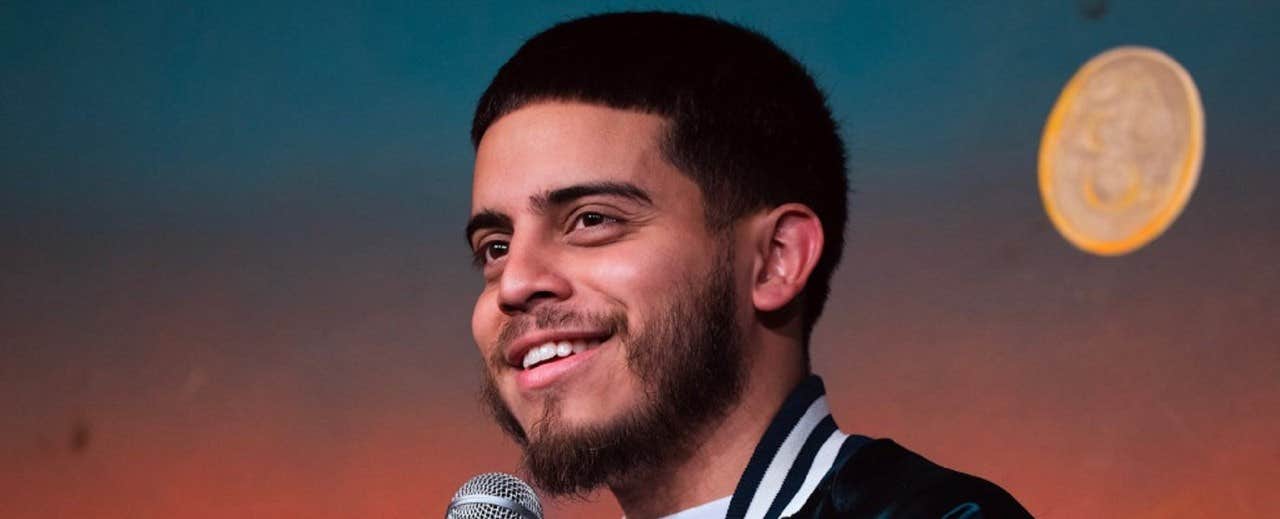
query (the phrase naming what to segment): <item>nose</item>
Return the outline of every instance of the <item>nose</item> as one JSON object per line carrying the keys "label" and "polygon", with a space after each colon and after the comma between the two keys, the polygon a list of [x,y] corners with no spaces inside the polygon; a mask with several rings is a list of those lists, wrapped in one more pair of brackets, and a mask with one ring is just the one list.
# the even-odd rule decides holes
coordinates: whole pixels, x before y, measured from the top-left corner
{"label": "nose", "polygon": [[557,261],[550,248],[541,246],[533,240],[524,240],[524,243],[512,242],[500,278],[498,301],[501,311],[509,315],[530,311],[538,305],[549,302],[562,301],[571,295],[571,286],[563,271],[563,262]]}

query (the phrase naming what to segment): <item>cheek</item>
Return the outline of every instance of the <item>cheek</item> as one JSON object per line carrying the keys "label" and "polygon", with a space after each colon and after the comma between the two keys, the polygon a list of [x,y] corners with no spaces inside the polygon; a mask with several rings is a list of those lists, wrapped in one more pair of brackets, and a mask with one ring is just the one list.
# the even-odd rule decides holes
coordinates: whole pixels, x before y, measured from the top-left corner
{"label": "cheek", "polygon": [[673,243],[656,247],[652,244],[632,247],[620,247],[592,257],[585,272],[594,290],[606,295],[626,307],[645,306],[660,300],[683,284],[701,279],[690,274],[705,272],[707,266],[701,255],[694,252],[687,246]]}
{"label": "cheek", "polygon": [[487,290],[479,296],[473,309],[471,324],[473,339],[482,353],[486,353],[493,343],[497,333],[497,307],[493,292]]}

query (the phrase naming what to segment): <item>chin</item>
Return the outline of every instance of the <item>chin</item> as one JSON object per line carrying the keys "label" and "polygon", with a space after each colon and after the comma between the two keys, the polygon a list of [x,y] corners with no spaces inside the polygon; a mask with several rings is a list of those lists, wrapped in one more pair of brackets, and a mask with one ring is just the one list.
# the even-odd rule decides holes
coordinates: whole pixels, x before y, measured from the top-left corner
{"label": "chin", "polygon": [[530,415],[534,422],[546,418],[550,420],[554,431],[564,433],[569,433],[603,428],[615,423],[638,403],[634,405],[612,399],[601,399],[599,394],[585,394],[578,392],[548,395],[548,399],[538,404],[535,414]]}
{"label": "chin", "polygon": [[567,402],[560,410],[559,421],[566,429],[578,430],[588,428],[598,427],[611,422],[617,413],[608,413],[603,410],[583,402],[581,406],[573,403]]}

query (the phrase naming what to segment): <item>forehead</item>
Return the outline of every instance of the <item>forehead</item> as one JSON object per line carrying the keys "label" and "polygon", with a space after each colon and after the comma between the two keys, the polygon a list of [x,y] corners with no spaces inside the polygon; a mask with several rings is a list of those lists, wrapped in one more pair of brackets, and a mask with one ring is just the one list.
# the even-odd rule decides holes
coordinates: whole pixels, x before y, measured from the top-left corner
{"label": "forehead", "polygon": [[478,148],[472,190],[472,212],[484,208],[503,208],[511,210],[527,201],[530,196],[549,190],[580,183],[605,181],[628,182],[659,196],[681,183],[692,185],[691,181],[662,159],[658,144],[666,121],[660,116],[581,103],[561,102],[544,102],[523,107],[497,120],[486,132]]}

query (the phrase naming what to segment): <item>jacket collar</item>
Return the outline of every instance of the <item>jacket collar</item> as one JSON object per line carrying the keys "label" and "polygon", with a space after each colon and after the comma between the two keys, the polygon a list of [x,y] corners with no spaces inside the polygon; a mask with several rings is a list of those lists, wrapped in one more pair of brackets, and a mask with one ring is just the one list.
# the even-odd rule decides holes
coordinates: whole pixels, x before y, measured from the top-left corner
{"label": "jacket collar", "polygon": [[813,492],[838,457],[855,443],[844,441],[850,437],[838,430],[830,413],[822,380],[814,375],[810,375],[796,387],[784,402],[756,447],[731,499],[727,519],[748,519],[775,518],[794,513]]}

